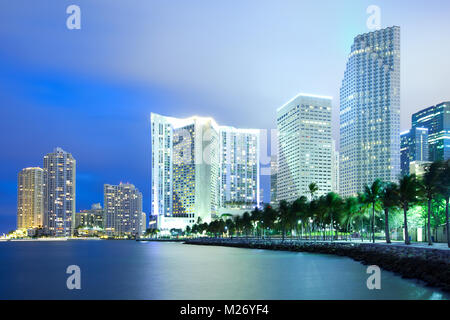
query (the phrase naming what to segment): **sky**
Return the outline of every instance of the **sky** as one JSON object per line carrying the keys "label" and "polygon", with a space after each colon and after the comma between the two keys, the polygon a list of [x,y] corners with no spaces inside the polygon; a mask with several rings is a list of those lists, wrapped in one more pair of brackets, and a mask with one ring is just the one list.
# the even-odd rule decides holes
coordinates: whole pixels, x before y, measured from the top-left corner
{"label": "sky", "polygon": [[[144,194],[144,212],[150,211],[150,113],[154,112],[169,116],[182,117],[197,115],[212,117],[220,124],[244,128],[270,129],[275,127],[275,110],[300,92],[333,96],[333,136],[338,141],[339,121],[339,91],[351,45],[356,35],[367,32],[367,6],[378,5],[381,11],[381,27],[401,26],[401,130],[409,129],[412,113],[424,108],[450,99],[448,79],[450,69],[449,48],[450,21],[448,17],[450,2],[438,0],[418,1],[310,0],[243,0],[170,0],[3,0],[0,6],[0,234],[16,228],[17,174],[24,167],[43,165],[43,156],[58,146],[73,154],[77,161],[76,211],[89,208],[92,203],[103,202],[103,184],[133,183]],[[74,3],[81,8],[81,30],[68,30],[66,8]],[[268,177],[263,177],[264,196],[268,201],[269,193]]]}

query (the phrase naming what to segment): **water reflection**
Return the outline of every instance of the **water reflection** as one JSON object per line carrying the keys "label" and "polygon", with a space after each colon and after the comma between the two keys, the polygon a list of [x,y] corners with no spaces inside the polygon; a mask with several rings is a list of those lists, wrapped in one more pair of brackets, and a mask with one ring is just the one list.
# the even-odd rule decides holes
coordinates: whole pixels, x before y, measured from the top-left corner
{"label": "water reflection", "polygon": [[[386,271],[382,271],[381,290],[368,290],[366,285],[367,275],[365,266],[348,258],[329,255],[202,246],[192,246],[179,243],[166,243],[122,241],[70,241],[66,242],[20,242],[0,243],[0,299],[7,299],[275,299],[449,299],[448,295],[411,280],[407,280]],[[78,291],[68,291],[65,285],[67,277],[65,270],[69,264],[79,265],[82,273],[82,289]]]}

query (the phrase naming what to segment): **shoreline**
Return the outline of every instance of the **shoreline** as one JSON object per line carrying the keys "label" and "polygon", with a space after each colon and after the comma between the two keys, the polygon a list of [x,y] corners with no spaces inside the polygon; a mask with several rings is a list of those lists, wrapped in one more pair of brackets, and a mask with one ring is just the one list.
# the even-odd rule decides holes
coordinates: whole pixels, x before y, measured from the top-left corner
{"label": "shoreline", "polygon": [[253,249],[261,249],[279,251],[306,252],[310,253],[329,254],[348,257],[365,265],[376,265],[385,270],[393,272],[407,279],[414,279],[422,281],[428,286],[435,287],[450,293],[450,250],[435,249],[426,247],[417,247],[392,244],[368,243],[319,242],[298,241],[290,242],[287,239],[284,243],[267,240],[225,239],[193,239],[184,241],[185,244],[194,245],[218,246]]}

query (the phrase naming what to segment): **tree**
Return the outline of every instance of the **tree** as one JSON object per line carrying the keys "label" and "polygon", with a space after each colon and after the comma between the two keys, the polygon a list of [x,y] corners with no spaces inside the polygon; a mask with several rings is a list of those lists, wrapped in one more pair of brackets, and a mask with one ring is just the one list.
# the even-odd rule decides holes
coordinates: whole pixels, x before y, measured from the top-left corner
{"label": "tree", "polygon": [[324,204],[326,209],[327,215],[328,216],[330,220],[331,230],[331,240],[333,241],[335,236],[334,232],[334,217],[342,210],[343,202],[340,196],[334,192],[330,192],[325,196],[324,200]]}
{"label": "tree", "polygon": [[357,213],[355,217],[356,222],[359,222],[360,228],[361,237],[362,243],[364,240],[364,235],[363,237],[364,231],[364,224],[366,219],[370,220],[370,218],[368,215],[368,210],[370,206],[370,203],[368,204],[365,193],[358,193],[357,199],[358,203],[358,208]]}
{"label": "tree", "polygon": [[314,183],[310,183],[309,186],[308,186],[311,198],[310,200],[312,201],[315,197],[316,192],[319,190],[318,186],[317,184],[313,182]]}
{"label": "tree", "polygon": [[235,228],[237,233],[240,234],[242,231],[242,225],[243,227],[242,218],[239,216],[235,216],[234,221]]}
{"label": "tree", "polygon": [[292,203],[291,210],[292,216],[290,217],[294,220],[293,222],[293,226],[295,229],[298,234],[298,222],[300,222],[302,227],[302,236],[303,234],[303,225],[307,224],[309,219],[308,205],[308,201],[306,197],[302,196],[296,200]]}
{"label": "tree", "polygon": [[253,228],[252,221],[249,213],[245,211],[242,217],[242,227],[245,234],[248,239],[249,232],[250,234]]}
{"label": "tree", "polygon": [[439,180],[439,175],[441,166],[441,162],[434,162],[425,166],[425,172],[419,180],[420,193],[422,197],[427,203],[428,210],[427,213],[427,227],[428,241],[428,245],[432,246],[431,229],[431,212],[432,202],[439,190],[438,182]]}
{"label": "tree", "polygon": [[372,205],[372,221],[371,225],[372,231],[372,240],[374,244],[375,242],[375,207],[379,201],[380,196],[382,192],[382,183],[380,179],[376,179],[372,184],[371,186],[366,185],[364,189],[364,192],[367,203]]}
{"label": "tree", "polygon": [[259,237],[259,233],[258,231],[260,228],[260,224],[259,226],[262,216],[262,211],[257,207],[256,207],[251,211],[250,216],[250,217],[252,224],[253,224],[256,231],[258,237]]}
{"label": "tree", "polygon": [[438,186],[439,193],[444,197],[446,205],[445,211],[446,225],[446,229],[448,246],[450,249],[450,236],[449,213],[450,190],[450,160],[440,163],[441,171],[439,175]]}
{"label": "tree", "polygon": [[264,230],[269,230],[273,229],[275,222],[277,218],[277,213],[270,205],[266,205],[264,208],[262,215],[262,219],[261,223]]}
{"label": "tree", "polygon": [[236,227],[234,221],[230,218],[226,220],[225,223],[229,238],[230,237],[232,237],[236,229]]}
{"label": "tree", "polygon": [[278,213],[278,217],[282,233],[282,242],[284,242],[287,226],[288,228],[290,215],[290,206],[288,202],[284,200],[281,200],[279,204]]}
{"label": "tree", "polygon": [[342,213],[340,221],[341,225],[347,226],[346,227],[346,231],[350,233],[350,230],[356,214],[358,211],[358,199],[355,197],[348,197],[343,201],[343,205],[342,209],[343,215]]}
{"label": "tree", "polygon": [[385,225],[386,243],[391,243],[390,235],[389,220],[389,210],[393,209],[399,206],[399,186],[395,183],[387,183],[383,189],[380,198],[381,203],[384,210],[385,216]]}
{"label": "tree", "polygon": [[405,242],[408,246],[410,243],[407,218],[407,213],[411,205],[417,203],[418,199],[418,195],[419,193],[417,179],[413,173],[412,175],[406,175],[401,178],[399,182],[399,201],[403,209],[404,215]]}

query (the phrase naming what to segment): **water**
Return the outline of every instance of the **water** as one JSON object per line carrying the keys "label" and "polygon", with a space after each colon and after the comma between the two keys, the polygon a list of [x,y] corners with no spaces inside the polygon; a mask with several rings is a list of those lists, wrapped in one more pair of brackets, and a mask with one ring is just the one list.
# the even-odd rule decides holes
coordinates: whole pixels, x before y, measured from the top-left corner
{"label": "water", "polygon": [[[432,288],[428,288],[412,280],[406,280],[387,271],[382,271],[381,290],[368,290],[366,284],[367,276],[365,266],[348,258],[329,255],[189,245],[178,243],[137,242],[132,241],[68,241],[64,242],[0,242],[0,299],[227,299],[405,299],[449,299],[449,295]],[[68,290],[66,286],[66,267],[74,264],[81,268],[81,290]]]}

